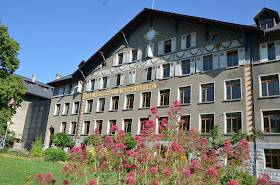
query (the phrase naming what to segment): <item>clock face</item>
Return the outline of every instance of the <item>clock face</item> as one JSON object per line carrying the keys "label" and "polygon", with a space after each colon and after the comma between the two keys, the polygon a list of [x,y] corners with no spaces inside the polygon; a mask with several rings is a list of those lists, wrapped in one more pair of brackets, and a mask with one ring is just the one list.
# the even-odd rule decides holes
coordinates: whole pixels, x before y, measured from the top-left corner
{"label": "clock face", "polygon": [[152,28],[146,33],[145,38],[148,42],[149,41],[153,40],[156,36],[157,35],[157,31],[153,28]]}

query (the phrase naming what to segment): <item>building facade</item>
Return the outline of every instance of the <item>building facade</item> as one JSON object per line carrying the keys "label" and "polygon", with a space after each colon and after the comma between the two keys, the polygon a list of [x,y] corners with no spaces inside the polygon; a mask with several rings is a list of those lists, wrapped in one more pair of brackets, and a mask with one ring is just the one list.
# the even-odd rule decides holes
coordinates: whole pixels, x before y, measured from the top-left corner
{"label": "building facade", "polygon": [[48,84],[54,87],[54,95],[52,99],[45,140],[46,145],[50,145],[49,138],[51,134],[64,131],[72,135],[77,143],[81,143],[84,137],[89,136],[97,127],[101,134],[111,134],[111,127],[116,124],[120,128],[135,135],[140,134],[141,124],[148,117],[151,106],[158,107],[161,120],[157,120],[157,132],[162,118],[167,117],[167,111],[174,100],[180,100],[184,115],[180,118],[186,121],[185,129],[193,128],[207,135],[214,125],[219,125],[223,134],[228,137],[232,132],[242,129],[243,132],[252,133],[254,127],[265,131],[265,139],[252,142],[252,157],[251,164],[253,173],[258,176],[266,172],[270,173],[274,180],[280,180],[280,146],[279,141],[280,123],[279,84],[280,34],[279,14],[275,11],[265,8],[254,18],[256,24],[251,26],[230,23],[154,10],[145,9],[141,12],[90,58],[82,62],[74,73],[65,77],[57,76],[57,79]]}
{"label": "building facade", "polygon": [[27,86],[27,90],[26,94],[22,97],[23,101],[20,106],[17,110],[17,113],[13,116],[11,121],[15,124],[10,125],[10,130],[15,132],[15,138],[23,142],[26,149],[30,150],[32,147],[32,145],[36,138],[41,135],[44,139],[48,119],[51,100],[53,93],[53,87],[40,82],[36,81],[36,75],[32,75],[32,79],[26,77],[22,77],[24,85]]}

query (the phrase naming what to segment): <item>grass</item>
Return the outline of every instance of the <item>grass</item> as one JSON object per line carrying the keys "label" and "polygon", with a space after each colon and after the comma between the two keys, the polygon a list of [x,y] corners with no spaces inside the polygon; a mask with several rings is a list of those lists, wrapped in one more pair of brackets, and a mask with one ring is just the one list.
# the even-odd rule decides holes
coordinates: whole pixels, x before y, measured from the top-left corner
{"label": "grass", "polygon": [[22,185],[26,183],[26,181],[25,177],[27,176],[31,176],[30,181],[32,181],[35,185],[34,181],[35,181],[34,177],[35,177],[37,173],[41,173],[45,175],[47,173],[51,173],[54,175],[54,179],[57,180],[57,184],[62,184],[62,182],[65,178],[64,175],[61,175],[63,164],[46,162],[41,158],[33,158],[29,159],[28,157],[23,157],[6,154],[0,154],[0,184],[3,185]]}

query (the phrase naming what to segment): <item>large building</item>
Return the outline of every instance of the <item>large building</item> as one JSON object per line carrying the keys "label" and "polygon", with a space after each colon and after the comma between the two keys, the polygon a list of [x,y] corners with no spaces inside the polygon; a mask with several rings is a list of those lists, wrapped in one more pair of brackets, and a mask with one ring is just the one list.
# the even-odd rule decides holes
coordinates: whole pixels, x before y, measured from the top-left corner
{"label": "large building", "polygon": [[23,101],[20,106],[17,110],[17,113],[13,116],[11,121],[15,124],[10,125],[9,129],[15,133],[15,139],[23,143],[23,147],[29,150],[32,148],[32,145],[36,138],[41,135],[44,139],[48,119],[51,100],[53,93],[53,87],[40,82],[36,81],[36,75],[32,75],[32,79],[26,77],[22,77],[24,85],[27,87],[27,93],[22,97]]}
{"label": "large building", "polygon": [[265,131],[265,140],[256,139],[252,144],[252,155],[251,166],[255,175],[259,176],[265,172],[269,173],[274,180],[280,180],[280,119],[280,94],[279,90],[280,48],[280,26],[278,12],[265,8],[254,18],[255,24],[249,26],[166,12],[148,9],[144,9],[89,59],[82,62],[73,74],[63,77],[59,76],[48,84],[55,87],[51,104],[45,140],[45,144],[49,146],[49,138],[51,134],[59,132],[66,132],[72,135],[77,143],[81,143],[83,138],[91,134],[97,127],[102,134],[112,134],[110,129],[114,124],[128,132],[132,132],[134,136],[140,133],[141,123],[146,119],[152,106],[158,107],[161,119],[157,121],[157,130],[173,101],[177,99],[181,101],[184,115],[182,119],[186,120],[185,129],[194,128],[207,135],[214,125],[219,125],[224,135],[229,136],[232,132],[240,129],[244,132],[252,133],[254,127]]}

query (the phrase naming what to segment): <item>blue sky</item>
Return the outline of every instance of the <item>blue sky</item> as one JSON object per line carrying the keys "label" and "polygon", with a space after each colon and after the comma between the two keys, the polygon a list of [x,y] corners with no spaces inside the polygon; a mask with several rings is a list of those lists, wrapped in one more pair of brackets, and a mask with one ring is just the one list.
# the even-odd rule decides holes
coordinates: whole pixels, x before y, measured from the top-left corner
{"label": "blue sky", "polygon": [[[7,26],[10,36],[18,41],[22,49],[19,51],[20,66],[16,73],[23,76],[31,78],[32,74],[37,74],[36,80],[46,83],[54,80],[57,73],[63,76],[73,73],[81,61],[89,58],[144,8],[152,8],[152,0],[48,0],[0,0],[1,11],[0,12],[0,19],[3,25]],[[186,0],[155,0],[154,9],[195,16],[235,23],[249,25],[254,24],[253,17],[264,7],[266,7],[280,12],[280,0],[198,0],[194,1]]]}

